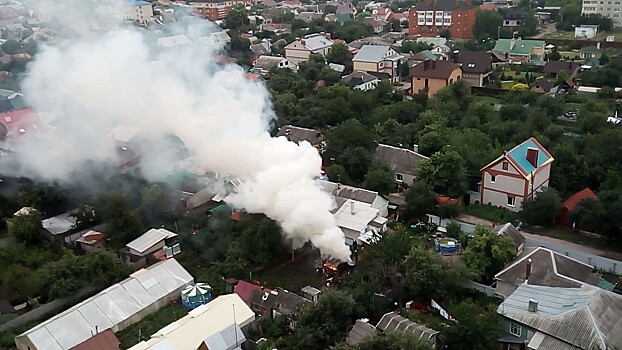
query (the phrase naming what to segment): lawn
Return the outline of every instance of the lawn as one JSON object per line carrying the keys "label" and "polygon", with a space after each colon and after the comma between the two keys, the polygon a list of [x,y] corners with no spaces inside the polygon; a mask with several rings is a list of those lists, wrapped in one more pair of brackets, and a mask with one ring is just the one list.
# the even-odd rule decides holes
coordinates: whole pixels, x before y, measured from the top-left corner
{"label": "lawn", "polygon": [[563,240],[574,243],[592,247],[606,251],[617,252],[622,253],[622,246],[618,244],[612,244],[612,241],[605,238],[600,238],[592,237],[570,229],[562,227],[546,228],[537,229],[529,227],[526,231],[535,234]]}
{"label": "lawn", "polygon": [[280,287],[288,290],[297,294],[304,286],[311,285],[319,289],[323,284],[322,274],[316,273],[315,269],[316,259],[320,258],[312,249],[300,249],[297,253],[293,262],[289,259],[281,263],[253,273],[252,279],[257,281],[262,285],[272,288]]}
{"label": "lawn", "polygon": [[578,51],[559,51],[560,56],[565,59],[576,59],[580,57],[580,55]]}
{"label": "lawn", "polygon": [[517,84],[513,81],[504,81],[501,83],[501,87],[504,89],[510,89],[513,85]]}
{"label": "lawn", "polygon": [[503,208],[490,205],[472,204],[464,207],[464,213],[470,215],[498,223],[502,223],[513,222],[519,219],[519,214]]}
{"label": "lawn", "polygon": [[496,97],[490,96],[484,96],[474,95],[473,98],[474,101],[481,103],[485,105],[489,105],[492,106],[492,105],[501,103],[501,99]]}
{"label": "lawn", "polygon": [[121,343],[121,349],[127,349],[140,342],[139,333],[142,341],[150,338],[152,334],[169,324],[185,316],[189,312],[180,303],[176,302],[167,305],[161,309],[154,313],[149,315],[139,322],[115,334],[118,339]]}

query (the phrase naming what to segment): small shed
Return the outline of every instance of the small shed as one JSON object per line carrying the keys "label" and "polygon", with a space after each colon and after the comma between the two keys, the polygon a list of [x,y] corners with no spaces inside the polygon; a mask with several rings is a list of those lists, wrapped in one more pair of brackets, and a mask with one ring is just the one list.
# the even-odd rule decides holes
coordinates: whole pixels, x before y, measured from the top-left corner
{"label": "small shed", "polygon": [[558,225],[573,228],[575,223],[570,219],[570,215],[579,203],[585,199],[598,200],[597,196],[590,188],[586,188],[574,194],[562,203],[560,211],[555,220],[555,223]]}

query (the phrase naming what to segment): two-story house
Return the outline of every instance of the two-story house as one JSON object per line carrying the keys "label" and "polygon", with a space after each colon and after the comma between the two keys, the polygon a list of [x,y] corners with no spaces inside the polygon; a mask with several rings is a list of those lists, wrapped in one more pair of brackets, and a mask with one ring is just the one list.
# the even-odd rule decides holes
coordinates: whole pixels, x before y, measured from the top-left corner
{"label": "two-story house", "polygon": [[412,67],[410,71],[411,81],[411,91],[413,95],[426,88],[428,92],[428,97],[432,97],[440,90],[454,83],[461,79],[463,73],[461,67],[451,62],[443,60],[439,61],[427,60]]}
{"label": "two-story house", "polygon": [[194,14],[201,17],[206,18],[212,21],[221,20],[237,6],[246,6],[254,4],[254,0],[191,0],[189,4]]}
{"label": "two-story house", "polygon": [[267,77],[272,69],[277,68],[286,69],[290,69],[297,72],[298,67],[295,65],[290,63],[286,58],[274,56],[262,55],[257,58],[253,64],[253,69],[252,67],[251,72]]}
{"label": "two-story house", "polygon": [[144,24],[148,22],[152,19],[153,15],[153,6],[151,2],[144,1],[138,0],[134,0],[126,4],[123,9],[123,19],[127,20],[134,21]]}
{"label": "two-story house", "polygon": [[556,349],[572,350],[585,349],[593,350],[618,349],[622,347],[622,296],[591,286],[584,286],[576,288],[552,287],[521,284],[497,309],[500,319],[500,325],[504,332],[499,341],[499,349],[533,350]]}
{"label": "two-story house", "polygon": [[480,185],[480,200],[482,204],[489,204],[506,208],[513,211],[520,211],[522,203],[532,197],[536,196],[538,192],[548,187],[551,167],[554,157],[533,137],[505,152],[499,157],[481,169],[482,179]]}
{"label": "two-story house", "polygon": [[357,71],[349,74],[343,77],[341,81],[346,85],[354,89],[363,91],[367,91],[375,89],[380,83],[380,79],[377,77],[366,72],[361,71]]}
{"label": "two-story house", "polygon": [[510,28],[515,28],[520,27],[523,23],[525,18],[525,14],[522,10],[516,9],[509,9],[503,13],[503,27]]}
{"label": "two-story house", "polygon": [[327,54],[334,43],[329,33],[317,33],[308,35],[303,38],[297,38],[292,42],[285,46],[285,58],[297,66],[300,62],[306,62],[311,54],[318,54],[324,56]]}
{"label": "two-story house", "polygon": [[389,46],[379,45],[364,45],[352,59],[353,65],[353,71],[375,72],[382,73],[388,73],[394,82],[398,81],[399,77],[398,68],[399,62],[403,60],[403,56]]}
{"label": "two-story house", "polygon": [[545,51],[545,42],[541,40],[524,40],[519,38],[517,39],[498,39],[493,50],[494,51],[498,52],[511,62],[537,62],[544,61]]}
{"label": "two-story house", "polygon": [[462,78],[468,85],[481,87],[487,85],[493,72],[492,62],[493,60],[492,54],[488,52],[461,51],[453,55],[453,62],[461,66],[463,74]]}
{"label": "two-story house", "polygon": [[416,152],[418,151],[382,144],[378,144],[373,156],[374,160],[379,161],[387,165],[393,174],[396,183],[398,187],[402,187],[404,185],[412,185],[417,174],[417,170],[419,163],[424,160],[429,158]]}

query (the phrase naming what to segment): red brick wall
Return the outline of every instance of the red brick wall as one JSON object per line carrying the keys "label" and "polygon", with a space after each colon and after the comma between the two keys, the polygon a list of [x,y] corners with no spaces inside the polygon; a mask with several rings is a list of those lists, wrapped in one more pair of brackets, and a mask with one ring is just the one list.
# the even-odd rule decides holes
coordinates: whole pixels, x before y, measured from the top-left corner
{"label": "red brick wall", "polygon": [[444,29],[448,28],[451,34],[451,38],[470,39],[473,35],[473,29],[477,8],[474,8],[466,10],[452,10],[452,24],[450,27],[434,26],[436,25],[429,26],[425,25],[421,26],[417,26],[417,11],[413,7],[409,12],[408,18],[409,20],[409,35],[413,36],[417,35],[421,36],[434,37],[439,35]]}

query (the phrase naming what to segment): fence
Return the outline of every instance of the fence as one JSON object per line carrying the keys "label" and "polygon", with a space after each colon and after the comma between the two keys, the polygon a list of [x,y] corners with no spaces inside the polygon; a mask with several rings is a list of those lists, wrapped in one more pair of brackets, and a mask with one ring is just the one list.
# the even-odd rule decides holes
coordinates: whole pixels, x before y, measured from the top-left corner
{"label": "fence", "polygon": [[469,281],[462,284],[463,287],[469,289],[477,291],[482,293],[490,297],[499,297],[499,296],[495,294],[495,288],[482,284],[473,281]]}
{"label": "fence", "polygon": [[475,231],[476,226],[462,221],[452,219],[446,220],[447,219],[442,219],[438,216],[430,214],[427,214],[428,218],[428,222],[431,223],[438,225],[440,227],[446,228],[447,226],[450,222],[454,222],[460,225],[460,227],[461,231],[467,233],[471,233]]}
{"label": "fence", "polygon": [[82,297],[97,290],[97,287],[88,287],[69,297],[58,299],[42,305],[4,324],[0,325],[0,333],[10,329],[18,327],[24,324],[40,318],[59,309],[65,305],[76,302],[78,300]]}
{"label": "fence", "polygon": [[[591,46],[596,46],[599,42],[602,49],[607,48],[622,49],[622,42],[613,42],[590,40],[564,39],[544,38],[547,43],[553,44],[557,46],[568,46],[581,48]],[[544,40],[542,39],[536,39],[539,40]]]}
{"label": "fence", "polygon": [[491,87],[486,87],[472,86],[471,88],[471,92],[472,94],[476,94],[490,96],[496,96],[503,95],[509,92],[511,90],[501,88]]}
{"label": "fence", "polygon": [[525,247],[542,247],[547,248],[558,253],[592,266],[601,271],[613,273],[618,275],[622,275],[622,261],[619,261],[596,255],[576,250],[569,249],[563,246],[541,242],[537,240],[528,238],[525,243]]}

